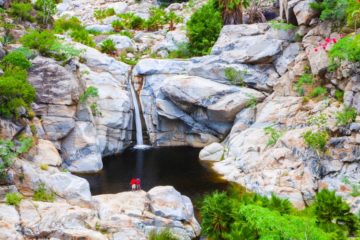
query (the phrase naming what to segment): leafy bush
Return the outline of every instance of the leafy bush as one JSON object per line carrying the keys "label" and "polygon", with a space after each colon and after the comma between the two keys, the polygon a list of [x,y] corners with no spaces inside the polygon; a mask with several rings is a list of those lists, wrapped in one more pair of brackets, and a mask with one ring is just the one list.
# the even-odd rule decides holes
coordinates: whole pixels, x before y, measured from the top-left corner
{"label": "leafy bush", "polygon": [[[235,191],[232,193],[224,193],[215,192],[205,197],[200,206],[200,213],[202,221],[202,229],[204,234],[211,239],[237,240],[240,239],[254,240],[263,239],[285,239],[308,240],[327,240],[340,239],[335,237],[332,231],[328,231],[317,219],[321,214],[325,214],[331,209],[332,205],[323,204],[323,200],[321,203],[322,208],[317,208],[316,215],[314,212],[315,206],[311,206],[302,211],[295,210],[289,201],[281,199],[273,195],[270,199],[254,193],[249,193],[245,191]],[[353,226],[351,221],[347,221],[346,226]],[[340,230],[345,236],[347,228]],[[350,208],[346,204],[343,208]],[[338,217],[344,214],[337,214]]]}
{"label": "leafy bush", "polygon": [[32,66],[31,64],[23,53],[19,51],[12,51],[3,58],[1,62],[1,66],[6,70],[6,69],[13,68],[17,67],[21,69],[28,69]]}
{"label": "leafy bush", "polygon": [[118,31],[124,29],[140,29],[142,28],[144,24],[144,20],[140,17],[134,14],[134,13],[129,12],[127,13],[120,14],[118,15],[121,19],[121,21],[117,20],[114,21],[112,25],[115,31]]}
{"label": "leafy bush", "polygon": [[40,11],[38,11],[38,16],[43,24],[48,24],[50,19],[51,19],[52,15],[56,13],[56,1],[52,0],[37,0],[35,3],[35,8]]}
{"label": "leafy bush", "polygon": [[6,178],[8,169],[12,166],[13,162],[13,159],[17,156],[14,143],[12,141],[0,139],[0,159],[1,157],[0,166],[0,180],[4,180]]}
{"label": "leafy bush", "polygon": [[34,21],[34,19],[31,14],[33,7],[31,3],[24,3],[18,2],[20,3],[14,3],[12,4],[10,9],[9,10],[9,14],[14,17],[15,17],[19,20],[24,21]]}
{"label": "leafy bush", "polygon": [[312,98],[319,97],[317,96],[322,96],[326,95],[327,91],[326,88],[322,87],[317,87],[311,91],[309,95]]}
{"label": "leafy bush", "polygon": [[20,42],[24,45],[22,46],[27,47],[38,50],[41,54],[47,56],[50,54],[50,50],[51,48],[57,40],[53,33],[52,32],[47,30],[42,31],[38,31],[34,30],[29,32],[20,39]]}
{"label": "leafy bush", "polygon": [[81,22],[78,18],[74,17],[69,18],[64,17],[57,19],[54,23],[54,24],[53,28],[56,33],[63,33],[70,30],[80,30],[84,28],[81,23]]}
{"label": "leafy bush", "polygon": [[123,30],[124,28],[124,23],[120,20],[114,20],[112,23],[113,30],[116,32],[119,32]]}
{"label": "leafy bush", "polygon": [[112,16],[116,14],[114,9],[112,8],[106,8],[108,9],[103,9],[95,10],[94,15],[94,17],[98,20],[99,20]]}
{"label": "leafy bush", "polygon": [[19,140],[19,144],[16,149],[16,153],[19,154],[27,153],[34,145],[34,141],[32,137],[28,137],[20,135]]}
{"label": "leafy bush", "polygon": [[88,87],[80,97],[79,99],[82,104],[87,102],[90,98],[95,98],[99,96],[98,93],[98,89],[92,86]]}
{"label": "leafy bush", "polygon": [[357,114],[357,112],[355,108],[350,107],[346,106],[342,111],[336,113],[336,124],[339,126],[345,126],[355,121]]}
{"label": "leafy bush", "polygon": [[334,191],[330,191],[326,189],[324,189],[317,194],[315,199],[314,206],[314,210],[317,220],[319,224],[325,231],[330,232],[335,231],[339,236],[343,235],[343,232],[346,232],[346,236],[347,234],[353,235],[359,228],[359,221],[355,215],[351,213],[349,205],[339,196],[336,196]]}
{"label": "leafy bush", "polygon": [[275,20],[271,20],[269,23],[272,28],[278,30],[286,31],[295,29],[296,27],[294,25],[286,23],[284,20],[277,21]]}
{"label": "leafy bush", "polygon": [[347,60],[353,62],[360,62],[360,34],[358,34],[354,36],[347,36],[341,39],[335,44],[333,46],[328,53],[329,57],[334,61],[339,60],[337,61]]}
{"label": "leafy bush", "polygon": [[149,31],[156,31],[160,29],[160,27],[167,23],[166,18],[166,13],[163,9],[155,7],[154,7],[150,9],[150,16],[144,23],[144,27]]}
{"label": "leafy bush", "polygon": [[269,127],[264,128],[265,133],[270,137],[267,143],[267,146],[272,146],[276,144],[278,140],[282,135],[282,134],[279,130],[272,128],[274,127],[269,126]]}
{"label": "leafy bush", "polygon": [[359,25],[360,19],[360,2],[356,0],[349,0],[349,3],[346,10],[347,20],[347,24],[350,28],[351,27],[353,26],[356,30]]}
{"label": "leafy bush", "polygon": [[45,187],[45,185],[44,183],[40,183],[38,187],[34,192],[33,199],[35,201],[50,202],[54,202],[55,198],[55,194],[53,192],[49,192]]}
{"label": "leafy bush", "polygon": [[337,89],[336,90],[334,96],[336,100],[340,101],[338,102],[343,102],[344,95],[344,91]]}
{"label": "leafy bush", "polygon": [[115,53],[117,49],[116,50],[116,45],[114,41],[111,39],[107,39],[101,43],[101,52],[109,54],[113,54]]}
{"label": "leafy bush", "polygon": [[148,239],[151,240],[179,240],[178,238],[173,235],[169,229],[166,229],[159,232],[158,232],[155,230],[151,231],[149,234]]}
{"label": "leafy bush", "polygon": [[310,131],[307,131],[303,136],[305,142],[308,146],[317,151],[324,152],[325,150],[326,145],[329,138],[329,136],[327,132],[325,131],[318,131],[314,132]]}
{"label": "leafy bush", "polygon": [[346,9],[348,5],[349,1],[350,0],[322,0],[324,1],[317,2],[313,2],[310,6],[314,9],[319,11],[320,13],[320,19],[324,21],[327,20],[332,20],[341,24],[345,23],[346,17]]}
{"label": "leafy bush", "polygon": [[190,51],[189,50],[189,44],[187,43],[182,43],[177,46],[177,49],[169,52],[169,58],[190,58],[192,56]]}
{"label": "leafy bush", "polygon": [[299,96],[304,96],[305,94],[304,84],[305,85],[309,85],[313,84],[313,76],[310,74],[303,74],[299,79],[295,85],[295,89]]}
{"label": "leafy bush", "polygon": [[175,24],[179,23],[183,21],[183,18],[179,16],[176,15],[175,12],[171,11],[166,15],[166,20],[169,24],[169,31],[171,31],[175,30]]}
{"label": "leafy bush", "polygon": [[96,45],[89,33],[89,32],[84,29],[76,29],[78,30],[73,30],[70,34],[71,38],[75,41],[81,43],[90,47],[95,47]]}
{"label": "leafy bush", "polygon": [[222,26],[222,20],[221,13],[214,7],[214,3],[211,1],[203,6],[192,15],[190,19],[187,23],[187,35],[190,41],[189,48],[191,53],[195,55],[205,55],[209,53],[212,47],[216,41],[220,33]]}
{"label": "leafy bush", "polygon": [[20,68],[17,74],[10,76],[6,73],[0,77],[0,116],[7,118],[14,116],[19,117],[19,111],[18,111],[20,107],[24,107],[26,109],[30,109],[30,105],[35,99],[35,89],[28,83],[26,79],[23,79],[22,73]]}
{"label": "leafy bush", "polygon": [[251,94],[246,94],[249,98],[246,103],[246,107],[254,109],[255,107],[256,109],[257,102],[257,98]]}
{"label": "leafy bush", "polygon": [[22,195],[16,192],[12,192],[14,193],[7,193],[5,196],[6,204],[14,206],[19,206],[20,202],[22,201],[23,197]]}
{"label": "leafy bush", "polygon": [[246,70],[242,71],[239,71],[231,67],[229,67],[225,69],[224,74],[225,72],[225,76],[232,84],[236,85],[243,86],[245,85],[244,80],[244,78],[247,73],[247,71]]}

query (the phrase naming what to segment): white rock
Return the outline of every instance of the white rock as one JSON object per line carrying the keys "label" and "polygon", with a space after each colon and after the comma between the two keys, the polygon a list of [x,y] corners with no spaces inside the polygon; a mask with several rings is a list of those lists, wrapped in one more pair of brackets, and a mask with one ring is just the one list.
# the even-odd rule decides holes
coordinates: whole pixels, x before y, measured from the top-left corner
{"label": "white rock", "polygon": [[212,143],[201,150],[199,156],[200,160],[209,161],[221,161],[224,156],[224,150],[225,152],[223,145],[222,145],[219,143]]}

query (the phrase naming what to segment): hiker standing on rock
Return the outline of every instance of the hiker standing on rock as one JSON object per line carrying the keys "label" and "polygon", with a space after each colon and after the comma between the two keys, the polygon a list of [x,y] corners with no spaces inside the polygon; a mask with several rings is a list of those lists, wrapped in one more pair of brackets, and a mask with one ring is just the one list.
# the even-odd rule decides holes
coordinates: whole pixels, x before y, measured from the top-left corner
{"label": "hiker standing on rock", "polygon": [[136,181],[136,188],[137,190],[141,190],[141,182],[140,178],[137,178]]}
{"label": "hiker standing on rock", "polygon": [[136,191],[137,187],[137,180],[134,178],[132,178],[130,182],[131,188],[132,191]]}

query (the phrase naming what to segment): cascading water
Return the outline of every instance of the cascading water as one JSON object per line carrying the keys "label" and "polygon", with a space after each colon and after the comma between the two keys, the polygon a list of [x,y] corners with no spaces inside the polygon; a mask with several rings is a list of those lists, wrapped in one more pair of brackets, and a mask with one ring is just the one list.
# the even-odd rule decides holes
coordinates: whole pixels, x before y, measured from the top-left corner
{"label": "cascading water", "polygon": [[144,145],[143,140],[142,126],[140,112],[139,105],[135,91],[131,81],[129,81],[130,89],[133,102],[134,106],[135,118],[136,136],[136,144],[134,147],[134,148],[139,149],[145,149],[151,147],[147,145]]}

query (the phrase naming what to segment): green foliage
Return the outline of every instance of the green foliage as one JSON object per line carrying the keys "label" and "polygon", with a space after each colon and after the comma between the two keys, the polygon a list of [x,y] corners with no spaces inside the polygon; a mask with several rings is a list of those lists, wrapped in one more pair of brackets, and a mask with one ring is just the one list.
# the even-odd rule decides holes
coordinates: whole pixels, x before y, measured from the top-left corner
{"label": "green foliage", "polygon": [[149,233],[148,239],[151,240],[179,240],[178,238],[173,235],[169,229],[165,229],[159,232],[158,232],[155,230],[154,230]]}
{"label": "green foliage", "polygon": [[[323,214],[329,211],[330,205],[326,206],[315,214],[314,211],[315,207],[311,206],[301,212],[294,209],[289,201],[281,199],[273,195],[269,198],[258,195],[258,194],[235,190],[227,194],[216,192],[206,196],[202,202],[200,209],[200,213],[202,221],[202,229],[204,234],[211,239],[232,240],[246,239],[247,240],[273,239],[316,240],[332,240],[337,239],[333,232],[322,228],[323,224],[317,221],[318,215]],[[345,236],[347,232],[343,232]]]}
{"label": "green foliage", "polygon": [[113,54],[115,53],[117,49],[116,50],[116,45],[114,41],[111,39],[107,39],[101,43],[101,52],[109,54]]}
{"label": "green foliage", "polygon": [[269,139],[267,143],[267,146],[272,146],[276,144],[278,140],[282,135],[282,134],[283,133],[278,130],[270,126],[265,128],[264,129],[265,133],[269,136]]}
{"label": "green foliage", "polygon": [[192,55],[190,51],[189,50],[189,44],[187,43],[182,43],[178,45],[176,50],[170,51],[169,54],[168,58],[190,58]]}
{"label": "green foliage", "polygon": [[319,224],[325,231],[330,232],[334,232],[338,235],[340,239],[344,233],[352,235],[359,229],[359,221],[355,215],[351,213],[349,205],[339,196],[336,196],[334,191],[330,191],[326,189],[319,192],[316,196],[314,204],[314,210],[317,220]]}
{"label": "green foliage", "polygon": [[256,108],[257,103],[257,99],[254,95],[250,94],[246,94],[249,99],[248,99],[246,103],[246,107],[254,109],[255,108]]}
{"label": "green foliage", "polygon": [[112,24],[113,27],[116,32],[117,30],[117,32],[124,29],[142,29],[145,21],[140,17],[131,12],[127,12],[127,13],[120,14],[118,15],[121,19],[121,21],[117,20],[115,20]]}
{"label": "green foliage", "polygon": [[360,2],[357,0],[349,0],[349,3],[346,10],[347,20],[347,26],[356,28],[359,26],[360,18]]}
{"label": "green foliage", "polygon": [[355,197],[359,197],[360,195],[360,183],[353,183],[346,177],[345,176],[342,180],[343,183],[349,185],[352,189],[351,196]]}
{"label": "green foliage", "polygon": [[84,28],[81,23],[81,22],[78,18],[74,17],[69,18],[63,17],[58,19],[54,22],[53,30],[54,28],[54,32],[59,33],[61,34],[70,30],[80,30]]}
{"label": "green foliage", "polygon": [[232,84],[240,86],[244,86],[245,85],[244,80],[244,78],[247,73],[247,71],[246,70],[242,71],[239,71],[231,67],[229,67],[224,70],[225,76]]}
{"label": "green foliage", "polygon": [[190,41],[189,46],[190,51],[193,55],[197,55],[199,56],[208,54],[216,41],[219,35],[222,28],[222,19],[220,11],[214,7],[213,1],[211,1],[203,6],[192,15],[190,19],[187,23],[187,35]]}
{"label": "green foliage", "polygon": [[269,23],[272,28],[278,30],[286,31],[295,29],[296,27],[294,25],[286,23],[284,20],[277,21],[275,20],[271,20]]}
{"label": "green foliage", "polygon": [[123,30],[124,28],[124,23],[120,20],[114,20],[112,23],[113,30],[116,32],[119,32]]}
{"label": "green foliage", "polygon": [[154,7],[150,9],[150,17],[144,23],[144,27],[149,31],[155,31],[159,30],[161,26],[165,25],[167,22],[167,16],[165,10],[161,8]]}
{"label": "green foliage", "polygon": [[12,51],[4,57],[1,61],[1,66],[6,70],[12,68],[18,67],[20,69],[28,69],[32,66],[31,64],[26,57],[21,51]]}
{"label": "green foliage", "polygon": [[358,34],[354,36],[347,36],[341,39],[335,44],[333,46],[328,53],[329,57],[334,61],[338,60],[339,61],[347,60],[353,62],[360,62],[360,34]]}
{"label": "green foliage", "polygon": [[125,63],[129,65],[134,66],[138,63],[138,58],[132,59],[131,59],[126,56],[126,52],[123,52],[120,56],[120,60]]}
{"label": "green foliage", "polygon": [[65,61],[65,62],[75,57],[79,57],[83,51],[75,48],[72,46],[68,44],[63,44],[57,41],[52,45],[51,49],[50,49],[53,54],[53,56],[56,60],[61,61]]}
{"label": "green foliage", "polygon": [[308,146],[317,151],[324,152],[325,150],[326,145],[329,138],[327,131],[319,131],[313,132],[309,130],[303,136],[305,142]]}
{"label": "green foliage", "polygon": [[303,74],[296,83],[295,85],[295,89],[299,96],[304,96],[305,94],[304,84],[305,85],[309,85],[313,84],[313,76],[310,74]]}
{"label": "green foliage", "polygon": [[50,202],[54,202],[55,198],[55,194],[53,192],[49,191],[45,188],[45,184],[44,183],[40,183],[37,188],[34,192],[33,199],[35,201]]}
{"label": "green foliage", "polygon": [[345,23],[346,17],[346,9],[350,0],[322,0],[324,1],[312,2],[310,6],[314,9],[319,11],[320,13],[320,19],[324,21],[327,20],[332,20],[336,22],[341,24]]}
{"label": "green foliage", "polygon": [[40,31],[32,30],[22,37],[20,40],[24,47],[26,47],[38,50],[41,54],[46,56],[50,55],[50,50],[51,48],[57,40],[53,33],[52,32],[48,30]]}
{"label": "green foliage", "polygon": [[31,13],[33,9],[33,7],[31,3],[24,3],[18,2],[20,3],[15,3],[11,4],[11,8],[9,10],[9,14],[14,17],[22,21],[34,21],[34,19]]}
{"label": "green foliage", "polygon": [[344,95],[344,91],[337,89],[336,90],[334,95],[336,96],[334,96],[336,100],[340,101],[338,102],[343,102]]}
{"label": "green foliage", "polygon": [[11,167],[13,163],[13,159],[17,156],[14,143],[12,141],[0,139],[0,180],[4,180],[7,176],[7,172],[10,167]]}
{"label": "green foliage", "polygon": [[[19,111],[18,111],[20,107],[24,107],[26,109],[30,109],[30,105],[35,99],[35,90],[26,80],[27,73],[17,68],[13,68],[11,71],[7,71],[4,75],[0,77],[0,116],[7,118],[14,116],[19,117]],[[10,74],[8,73],[15,71],[17,72],[14,74]],[[23,78],[25,74],[25,79]]]}
{"label": "green foliage", "polygon": [[7,193],[5,196],[6,204],[14,206],[19,206],[20,202],[22,201],[23,197],[22,195],[16,192],[12,192],[14,193]]}
{"label": "green foliage", "polygon": [[28,152],[34,145],[34,141],[32,137],[30,137],[20,136],[19,140],[19,144],[16,149],[17,154],[23,154]]}
{"label": "green foliage", "polygon": [[327,93],[327,92],[326,88],[322,87],[317,87],[311,91],[309,95],[309,97],[314,98],[321,96],[325,96]]}
{"label": "green foliage", "polygon": [[177,15],[176,15],[174,11],[170,11],[166,16],[166,20],[169,24],[169,31],[171,31],[175,29],[175,24],[179,23],[183,21],[183,18]]}
{"label": "green foliage", "polygon": [[98,89],[92,86],[91,86],[89,87],[85,90],[85,91],[80,97],[79,99],[82,104],[87,102],[90,98],[95,98],[99,96],[98,93]]}
{"label": "green foliage", "polygon": [[56,1],[52,0],[37,0],[35,4],[36,9],[38,9],[39,10],[38,15],[40,18],[43,24],[48,24],[48,23],[52,16],[53,15],[56,13]]}
{"label": "green foliage", "polygon": [[112,8],[106,8],[108,9],[103,9],[95,10],[94,12],[94,16],[97,20],[101,20],[108,17],[112,16],[116,14],[114,9]]}
{"label": "green foliage", "polygon": [[95,47],[96,45],[93,39],[90,35],[89,32],[84,29],[75,29],[77,30],[73,30],[70,34],[71,38],[75,41],[81,43],[90,47]]}
{"label": "green foliage", "polygon": [[205,197],[200,208],[200,214],[202,217],[202,225],[201,223],[203,233],[209,237],[215,239],[220,239],[226,233],[230,231],[231,225],[235,220],[232,215],[232,208],[229,197],[224,193],[215,192]]}
{"label": "green foliage", "polygon": [[336,124],[339,126],[345,126],[355,121],[357,114],[357,113],[356,109],[351,107],[345,106],[343,110],[339,112],[336,113]]}

